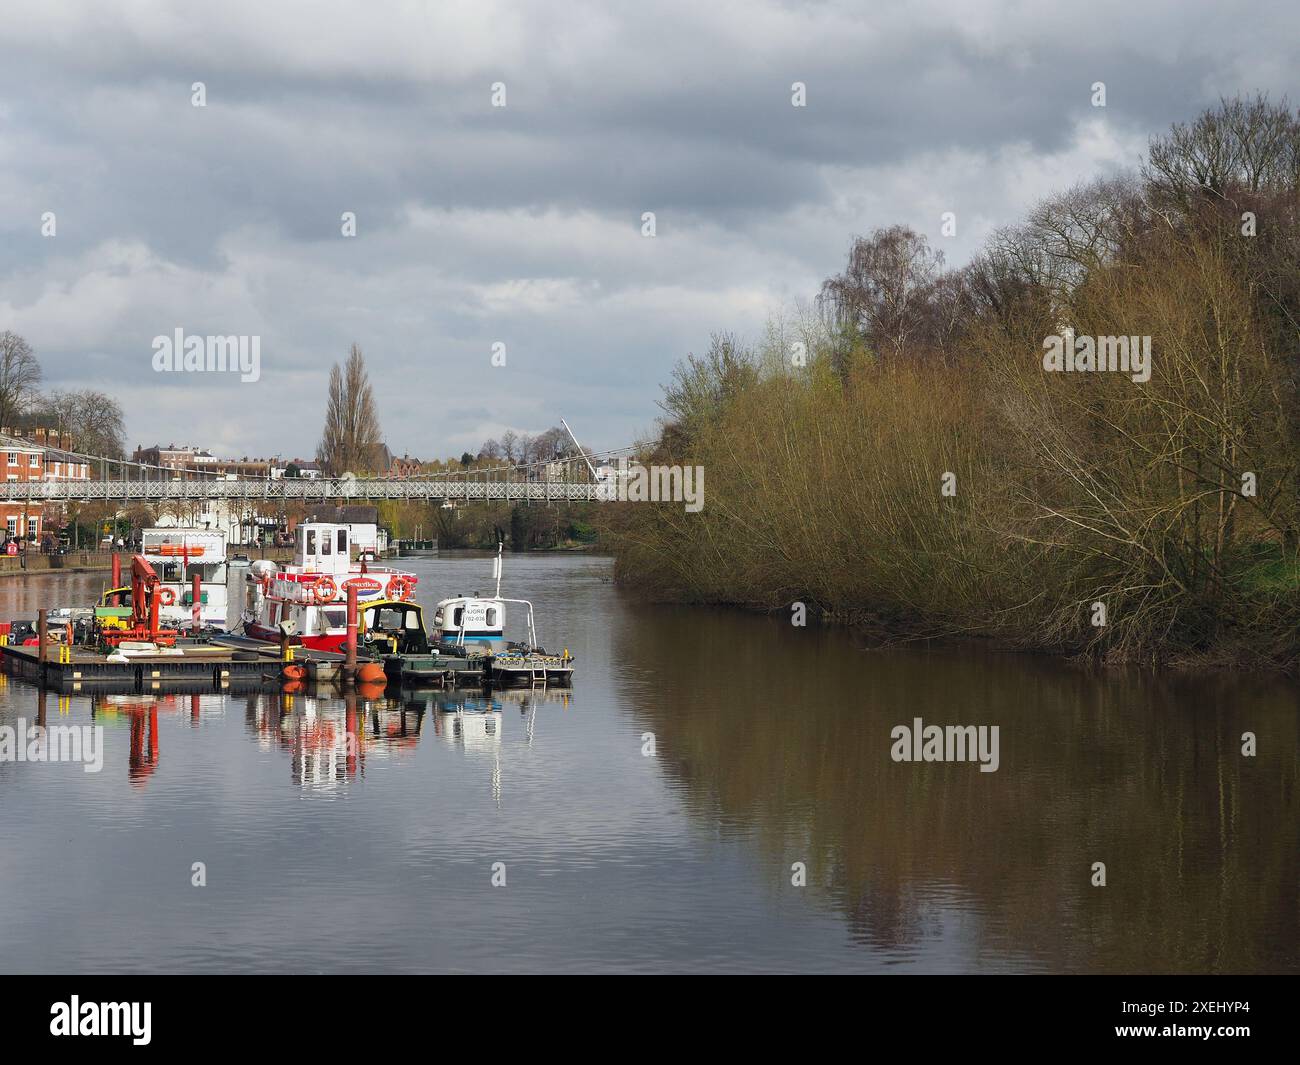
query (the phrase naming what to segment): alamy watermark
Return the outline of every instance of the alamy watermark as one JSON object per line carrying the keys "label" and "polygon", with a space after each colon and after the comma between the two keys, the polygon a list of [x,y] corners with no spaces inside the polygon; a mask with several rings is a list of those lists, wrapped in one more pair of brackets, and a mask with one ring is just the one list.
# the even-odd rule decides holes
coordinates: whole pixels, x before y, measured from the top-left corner
{"label": "alamy watermark", "polygon": [[702,510],[704,503],[704,466],[646,465],[635,462],[629,463],[626,457],[620,457],[609,497],[618,502],[684,502],[686,512],[696,513]]}
{"label": "alamy watermark", "polygon": [[890,735],[895,742],[891,747],[891,758],[896,762],[980,762],[980,773],[996,772],[1000,764],[999,745],[1000,726],[971,725],[959,726],[923,725],[922,718],[915,718],[911,726],[899,725],[892,729]]}
{"label": "alamy watermark", "polygon": [[183,328],[177,327],[172,335],[159,335],[151,342],[154,353],[152,360],[153,369],[157,372],[237,372],[242,382],[251,383],[260,379],[260,335],[219,336],[186,335]]}
{"label": "alamy watermark", "polygon": [[85,773],[99,772],[103,766],[103,726],[81,726],[61,725],[48,727],[38,724],[29,726],[26,719],[19,717],[14,725],[0,725],[0,762],[82,762]]}
{"label": "alamy watermark", "polygon": [[1055,372],[1120,372],[1130,374],[1134,383],[1146,383],[1151,377],[1151,336],[1077,336],[1067,329],[1061,334],[1047,336],[1043,342],[1043,370]]}
{"label": "alamy watermark", "polygon": [[83,1002],[74,994],[68,1002],[56,1002],[51,1005],[51,1019],[49,1029],[51,1036],[94,1036],[131,1037],[133,1045],[143,1046],[151,1043],[151,1002]]}

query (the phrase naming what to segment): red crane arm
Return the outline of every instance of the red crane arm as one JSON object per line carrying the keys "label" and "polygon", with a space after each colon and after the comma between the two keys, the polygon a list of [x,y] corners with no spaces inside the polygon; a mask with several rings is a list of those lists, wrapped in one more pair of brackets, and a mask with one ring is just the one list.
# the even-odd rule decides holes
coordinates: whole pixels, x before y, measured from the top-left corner
{"label": "red crane arm", "polygon": [[141,555],[134,555],[132,563],[132,608],[134,625],[138,628],[147,628],[151,635],[159,632],[158,618],[159,614],[158,589],[161,582],[156,572],[146,558]]}

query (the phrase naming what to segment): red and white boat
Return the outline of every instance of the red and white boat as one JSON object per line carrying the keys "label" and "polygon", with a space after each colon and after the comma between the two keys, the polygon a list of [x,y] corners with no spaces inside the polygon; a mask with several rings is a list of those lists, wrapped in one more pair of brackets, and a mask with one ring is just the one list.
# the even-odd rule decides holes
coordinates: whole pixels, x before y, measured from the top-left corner
{"label": "red and white boat", "polygon": [[242,630],[249,637],[278,644],[283,635],[308,648],[337,652],[346,651],[346,606],[349,587],[356,587],[360,605],[382,600],[402,601],[413,598],[418,578],[412,573],[373,565],[363,561],[351,561],[348,525],[312,522],[297,526],[294,561],[282,567],[262,559],[250,567]]}

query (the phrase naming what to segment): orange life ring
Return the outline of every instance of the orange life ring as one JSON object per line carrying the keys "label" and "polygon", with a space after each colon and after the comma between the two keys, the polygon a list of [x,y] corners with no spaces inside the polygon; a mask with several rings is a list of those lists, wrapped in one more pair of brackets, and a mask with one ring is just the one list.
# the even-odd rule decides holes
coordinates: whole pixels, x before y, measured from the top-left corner
{"label": "orange life ring", "polygon": [[405,576],[398,575],[390,579],[387,586],[387,594],[391,600],[403,600],[408,597],[411,591],[411,585],[409,580]]}
{"label": "orange life ring", "polygon": [[337,587],[332,578],[325,576],[318,579],[315,584],[313,589],[314,595],[318,603],[327,603],[333,601],[337,594]]}
{"label": "orange life ring", "polygon": [[176,601],[176,596],[173,590],[167,587],[161,587],[159,591],[159,597],[161,605],[166,606],[172,606]]}

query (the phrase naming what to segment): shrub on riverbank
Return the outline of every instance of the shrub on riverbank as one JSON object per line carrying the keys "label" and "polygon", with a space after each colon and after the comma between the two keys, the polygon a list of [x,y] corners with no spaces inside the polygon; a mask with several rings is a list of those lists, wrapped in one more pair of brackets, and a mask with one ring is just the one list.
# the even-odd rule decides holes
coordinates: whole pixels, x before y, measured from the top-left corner
{"label": "shrub on riverbank", "polygon": [[[889,632],[992,635],[1020,645],[1146,661],[1192,656],[1295,665],[1300,617],[1300,283],[1300,125],[1284,107],[1237,100],[1154,143],[1145,174],[1081,187],[1035,208],[1024,225],[999,233],[982,256],[963,270],[945,272],[922,238],[898,226],[855,241],[845,273],[826,282],[817,317],[774,329],[752,350],[720,335],[706,356],[687,360],[665,392],[663,431],[651,461],[702,464],[708,473],[704,510],[688,514],[678,505],[621,504],[602,517],[621,581],[658,597],[776,609],[798,601],[827,612],[866,615]],[[1053,335],[1072,345],[1076,338],[1151,337],[1149,372],[1045,372],[1044,347]]]}

